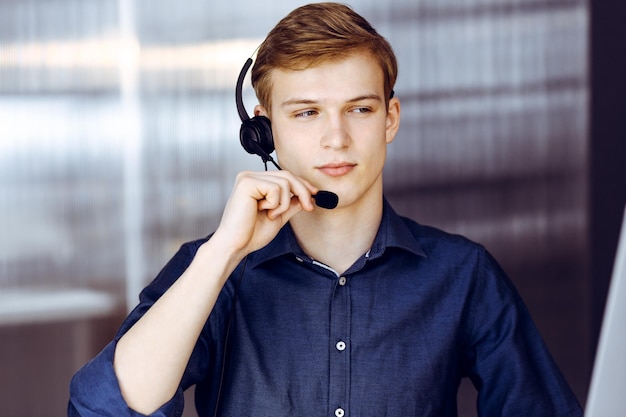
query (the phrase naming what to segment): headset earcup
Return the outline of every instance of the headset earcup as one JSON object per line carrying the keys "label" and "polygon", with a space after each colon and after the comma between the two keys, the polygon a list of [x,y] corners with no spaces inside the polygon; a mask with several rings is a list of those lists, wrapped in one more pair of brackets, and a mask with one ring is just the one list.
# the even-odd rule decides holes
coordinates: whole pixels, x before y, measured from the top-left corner
{"label": "headset earcup", "polygon": [[243,121],[240,130],[240,142],[244,149],[249,153],[258,155],[265,159],[267,155],[271,154],[274,150],[274,146],[270,119],[264,116],[257,116]]}

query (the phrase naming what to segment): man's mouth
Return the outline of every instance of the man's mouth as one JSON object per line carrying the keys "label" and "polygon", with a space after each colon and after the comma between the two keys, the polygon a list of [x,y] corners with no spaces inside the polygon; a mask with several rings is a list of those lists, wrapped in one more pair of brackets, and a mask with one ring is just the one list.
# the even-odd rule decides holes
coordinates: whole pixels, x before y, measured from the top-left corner
{"label": "man's mouth", "polygon": [[320,166],[316,168],[326,175],[334,177],[345,175],[349,173],[355,168],[357,164],[348,162],[340,162],[336,163],[329,163]]}

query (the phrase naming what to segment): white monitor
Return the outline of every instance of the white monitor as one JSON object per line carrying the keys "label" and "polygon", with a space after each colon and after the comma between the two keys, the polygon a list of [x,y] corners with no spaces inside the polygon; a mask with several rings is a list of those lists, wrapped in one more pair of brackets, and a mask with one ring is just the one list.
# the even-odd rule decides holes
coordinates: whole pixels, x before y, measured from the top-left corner
{"label": "white monitor", "polygon": [[626,210],[625,210],[613,271],[606,304],[588,397],[585,409],[585,417],[601,417],[622,416],[626,415]]}

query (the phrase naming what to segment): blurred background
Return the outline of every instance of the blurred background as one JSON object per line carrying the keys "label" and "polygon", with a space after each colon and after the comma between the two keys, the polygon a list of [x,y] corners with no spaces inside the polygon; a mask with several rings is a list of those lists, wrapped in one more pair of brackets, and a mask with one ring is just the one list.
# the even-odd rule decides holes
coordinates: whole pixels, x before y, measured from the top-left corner
{"label": "blurred background", "polygon": [[[220,2],[203,0],[0,0],[0,399],[5,417],[65,416],[69,377],[104,346],[146,285],[183,242],[208,235],[216,226],[237,171],[263,168],[261,160],[244,152],[238,141],[239,119],[234,105],[234,85],[241,66],[279,19],[304,2],[292,0]],[[549,0],[353,0],[349,3],[391,41],[399,58],[400,72],[395,90],[402,103],[402,128],[390,149],[385,175],[386,195],[400,213],[483,243],[500,261],[520,291],[548,345],[579,399],[584,405],[625,196],[624,60],[618,39],[626,39],[621,1]],[[461,385],[459,416],[474,416],[474,390],[469,384]],[[243,95],[249,112],[257,102],[248,82]],[[184,415],[194,415],[190,402]]]}

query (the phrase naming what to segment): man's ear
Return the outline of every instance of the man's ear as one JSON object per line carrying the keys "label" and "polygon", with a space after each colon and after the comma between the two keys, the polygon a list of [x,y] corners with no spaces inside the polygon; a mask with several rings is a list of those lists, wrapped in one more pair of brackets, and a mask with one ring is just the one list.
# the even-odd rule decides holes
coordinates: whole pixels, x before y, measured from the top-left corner
{"label": "man's ear", "polygon": [[400,118],[401,108],[399,99],[396,97],[392,97],[389,101],[387,113],[386,126],[386,142],[391,143],[394,139],[397,132],[399,128],[400,122]]}
{"label": "man's ear", "polygon": [[269,114],[265,109],[264,107],[258,104],[254,107],[254,116],[264,116],[269,118]]}

